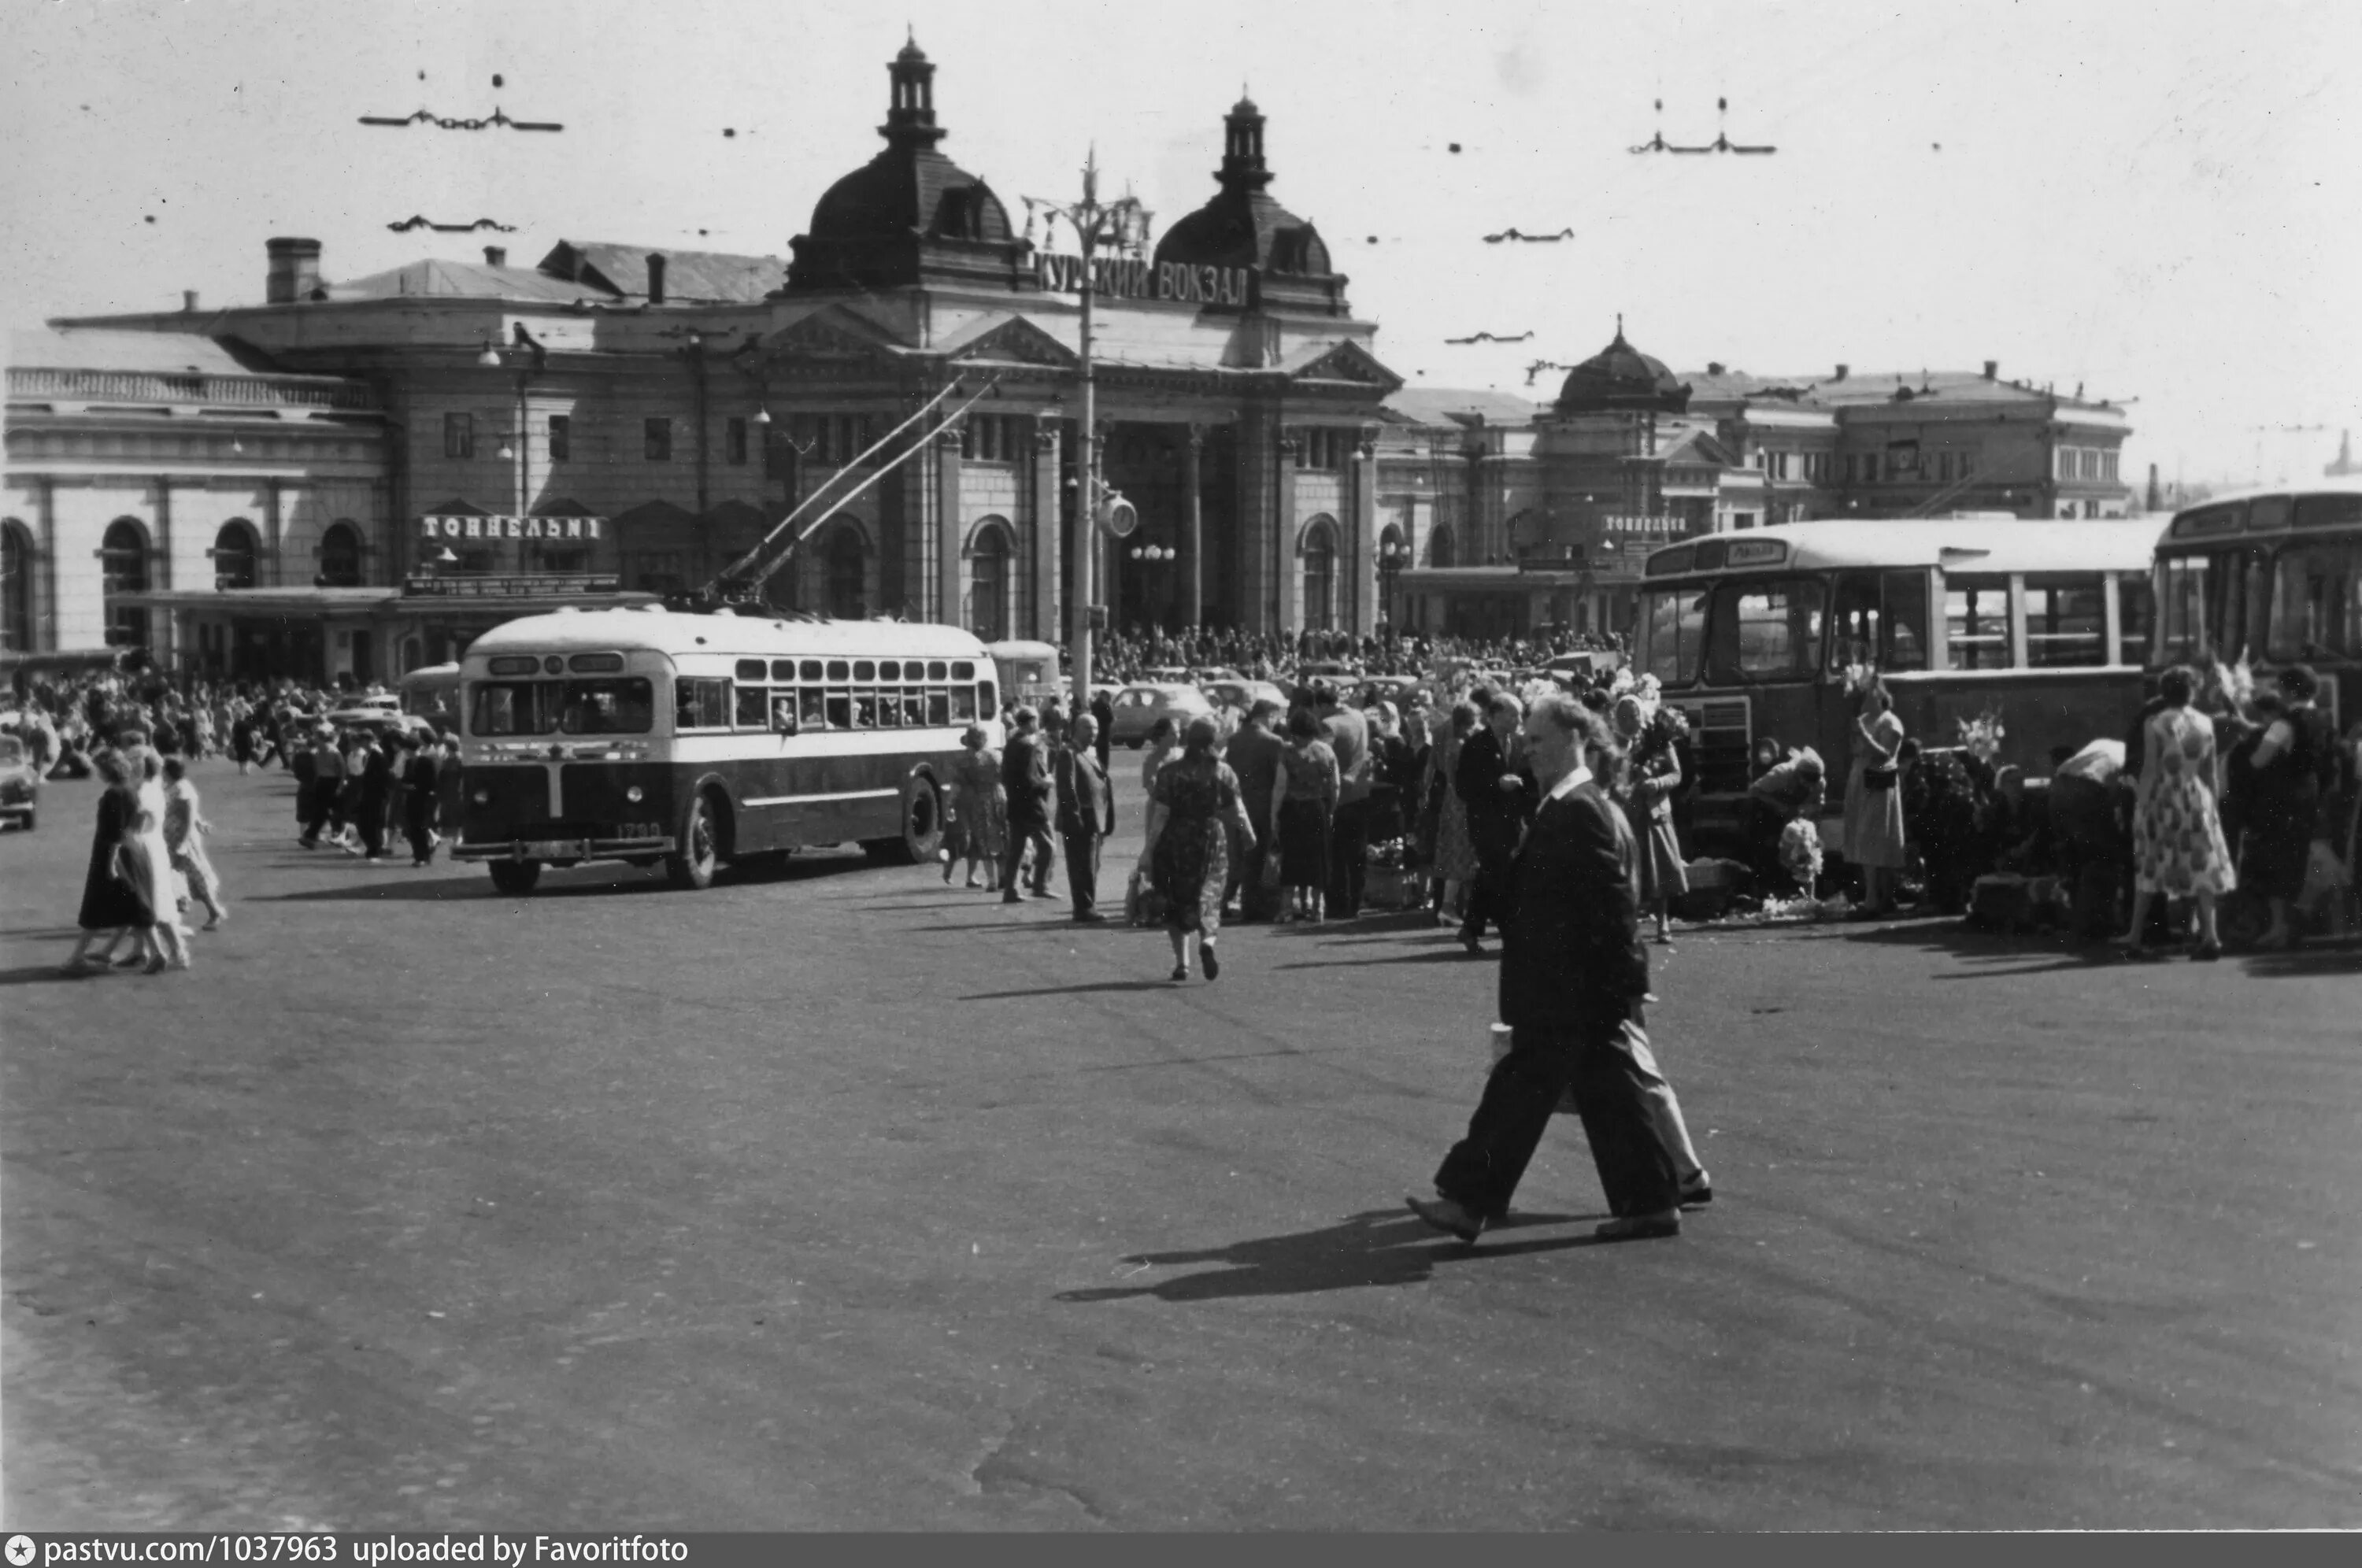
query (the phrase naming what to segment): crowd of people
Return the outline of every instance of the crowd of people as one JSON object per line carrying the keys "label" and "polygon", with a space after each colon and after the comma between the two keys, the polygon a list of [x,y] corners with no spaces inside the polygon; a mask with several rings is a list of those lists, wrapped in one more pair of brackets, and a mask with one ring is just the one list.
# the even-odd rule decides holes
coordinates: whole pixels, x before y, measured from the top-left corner
{"label": "crowd of people", "polygon": [[1621,634],[1596,634],[1557,628],[1520,637],[1482,638],[1398,632],[1387,626],[1367,636],[1339,630],[1303,630],[1292,635],[1249,634],[1231,628],[1185,627],[1175,630],[1136,627],[1103,635],[1095,651],[1095,665],[1107,679],[1129,684],[1157,669],[1229,669],[1254,680],[1287,680],[1308,665],[1350,663],[1371,676],[1420,675],[1447,661],[1496,669],[1534,668],[1563,654],[1579,651],[1622,651]]}

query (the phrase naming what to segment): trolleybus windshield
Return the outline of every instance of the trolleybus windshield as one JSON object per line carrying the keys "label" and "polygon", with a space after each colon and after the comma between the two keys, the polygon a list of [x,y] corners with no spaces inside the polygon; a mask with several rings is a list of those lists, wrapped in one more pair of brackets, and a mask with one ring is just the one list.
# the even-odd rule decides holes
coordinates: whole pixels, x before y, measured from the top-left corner
{"label": "trolleybus windshield", "polygon": [[482,681],[472,684],[470,734],[480,736],[567,734],[642,734],[653,729],[654,700],[651,681],[642,677],[618,677],[611,679]]}

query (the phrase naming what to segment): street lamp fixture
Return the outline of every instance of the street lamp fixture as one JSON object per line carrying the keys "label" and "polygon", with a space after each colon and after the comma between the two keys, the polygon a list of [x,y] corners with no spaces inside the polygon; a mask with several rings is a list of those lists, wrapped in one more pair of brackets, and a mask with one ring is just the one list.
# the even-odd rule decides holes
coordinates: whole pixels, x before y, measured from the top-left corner
{"label": "street lamp fixture", "polygon": [[502,353],[490,335],[486,335],[482,350],[476,358],[475,363],[481,368],[501,369],[504,362]]}
{"label": "street lamp fixture", "polygon": [[1151,565],[1160,565],[1171,563],[1177,558],[1177,551],[1172,547],[1151,545],[1134,547],[1128,552],[1133,560]]}

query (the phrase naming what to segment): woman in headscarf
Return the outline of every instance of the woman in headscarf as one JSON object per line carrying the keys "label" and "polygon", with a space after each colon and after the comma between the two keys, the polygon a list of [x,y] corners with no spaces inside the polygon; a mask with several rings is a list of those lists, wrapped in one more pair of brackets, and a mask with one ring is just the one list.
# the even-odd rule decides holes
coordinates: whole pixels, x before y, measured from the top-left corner
{"label": "woman in headscarf", "polygon": [[[1001,778],[999,755],[986,745],[988,737],[982,726],[971,724],[962,736],[963,755],[952,765],[951,775],[956,791],[953,807],[958,830],[958,852],[966,861],[966,887],[997,889],[1007,829],[1007,803]],[[945,859],[944,881],[949,883],[952,861]],[[979,883],[978,864],[983,865],[983,879]]]}
{"label": "woman in headscarf", "polygon": [[1201,954],[1206,978],[1217,979],[1220,967],[1216,950],[1222,897],[1228,879],[1228,843],[1232,832],[1246,847],[1257,842],[1232,770],[1214,755],[1220,730],[1209,715],[1191,720],[1181,753],[1157,772],[1152,792],[1148,829],[1152,848],[1152,878],[1164,900],[1166,925],[1175,955],[1174,981],[1184,981],[1190,976],[1192,946]]}

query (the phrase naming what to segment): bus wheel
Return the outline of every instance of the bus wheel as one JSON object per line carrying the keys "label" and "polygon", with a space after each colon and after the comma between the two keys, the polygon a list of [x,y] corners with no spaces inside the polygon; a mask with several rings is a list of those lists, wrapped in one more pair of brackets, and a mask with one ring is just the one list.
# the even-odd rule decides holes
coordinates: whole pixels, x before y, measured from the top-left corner
{"label": "bus wheel", "polygon": [[681,834],[681,852],[666,856],[667,876],[675,887],[696,891],[710,888],[718,867],[718,834],[710,800],[701,793],[691,798]]}
{"label": "bus wheel", "polygon": [[495,860],[489,863],[491,880],[499,892],[515,896],[529,894],[535,887],[542,870],[542,863],[533,860]]}
{"label": "bus wheel", "polygon": [[867,842],[864,846],[873,859],[884,863],[910,865],[933,861],[941,845],[944,832],[941,799],[934,782],[922,777],[913,780],[904,798],[902,831],[899,837]]}

